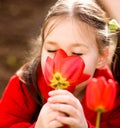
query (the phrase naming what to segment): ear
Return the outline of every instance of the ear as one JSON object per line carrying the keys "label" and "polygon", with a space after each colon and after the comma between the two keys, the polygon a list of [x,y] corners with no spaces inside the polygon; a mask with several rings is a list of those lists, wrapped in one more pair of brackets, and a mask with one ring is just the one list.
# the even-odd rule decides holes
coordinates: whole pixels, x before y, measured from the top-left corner
{"label": "ear", "polygon": [[108,58],[107,60],[109,53],[109,48],[107,46],[104,50],[104,53],[101,55],[100,56],[98,59],[97,65],[96,68],[98,69],[102,68],[106,65]]}

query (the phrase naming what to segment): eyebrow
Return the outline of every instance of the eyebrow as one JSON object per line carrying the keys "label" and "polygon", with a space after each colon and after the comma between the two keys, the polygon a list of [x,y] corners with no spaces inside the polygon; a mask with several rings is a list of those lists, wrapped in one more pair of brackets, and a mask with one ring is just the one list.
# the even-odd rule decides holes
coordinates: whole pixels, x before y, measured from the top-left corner
{"label": "eyebrow", "polygon": [[87,45],[84,45],[86,44],[75,42],[77,43],[73,43],[72,46],[75,47],[79,47],[84,46],[82,47],[87,47]]}
{"label": "eyebrow", "polygon": [[46,41],[47,44],[49,44],[53,45],[54,43],[54,45],[58,43],[57,42],[51,41]]}
{"label": "eyebrow", "polygon": [[81,43],[75,43],[72,45],[76,47],[79,46],[85,46],[85,47],[87,46]]}
{"label": "eyebrow", "polygon": [[[77,47],[78,47],[82,46],[87,47],[86,45],[81,43],[82,44],[78,43],[73,43],[72,46]],[[46,40],[46,43],[52,45],[56,45],[57,43],[58,42],[48,40],[47,42]]]}

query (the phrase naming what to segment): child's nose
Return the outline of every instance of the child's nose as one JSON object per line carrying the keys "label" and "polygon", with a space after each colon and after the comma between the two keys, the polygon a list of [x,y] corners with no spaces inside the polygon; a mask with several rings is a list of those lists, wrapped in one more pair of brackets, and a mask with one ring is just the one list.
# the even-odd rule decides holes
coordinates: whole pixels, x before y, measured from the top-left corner
{"label": "child's nose", "polygon": [[66,52],[66,54],[69,56],[73,55],[72,54],[70,50],[70,49],[61,48]]}

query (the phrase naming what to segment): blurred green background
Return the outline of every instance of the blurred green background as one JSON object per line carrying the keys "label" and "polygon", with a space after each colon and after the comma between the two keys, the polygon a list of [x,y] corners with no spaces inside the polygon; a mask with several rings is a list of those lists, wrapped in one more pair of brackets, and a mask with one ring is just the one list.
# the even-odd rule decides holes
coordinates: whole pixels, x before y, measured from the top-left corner
{"label": "blurred green background", "polygon": [[31,39],[36,39],[36,38],[40,31],[41,25],[46,14],[51,5],[53,5],[53,3],[57,0],[0,0],[0,98],[2,95],[2,93],[6,86],[10,77],[16,72],[19,67],[25,63],[25,59],[27,51],[29,51],[29,43]]}

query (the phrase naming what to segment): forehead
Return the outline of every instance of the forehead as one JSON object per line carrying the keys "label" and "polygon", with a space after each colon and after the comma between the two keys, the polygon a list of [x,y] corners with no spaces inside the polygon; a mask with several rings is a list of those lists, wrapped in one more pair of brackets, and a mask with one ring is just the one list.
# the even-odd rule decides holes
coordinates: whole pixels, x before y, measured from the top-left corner
{"label": "forehead", "polygon": [[81,21],[76,18],[72,17],[62,16],[58,16],[60,17],[55,17],[50,19],[45,29],[44,34],[45,37],[43,38],[45,39],[49,36],[54,33],[54,35],[56,35],[63,36],[63,32],[64,34],[65,32],[70,34],[71,31],[71,35],[76,36],[76,38],[81,37],[86,40],[91,41],[89,40],[93,41],[93,39],[96,43],[96,32],[95,28],[92,27],[84,22]]}

